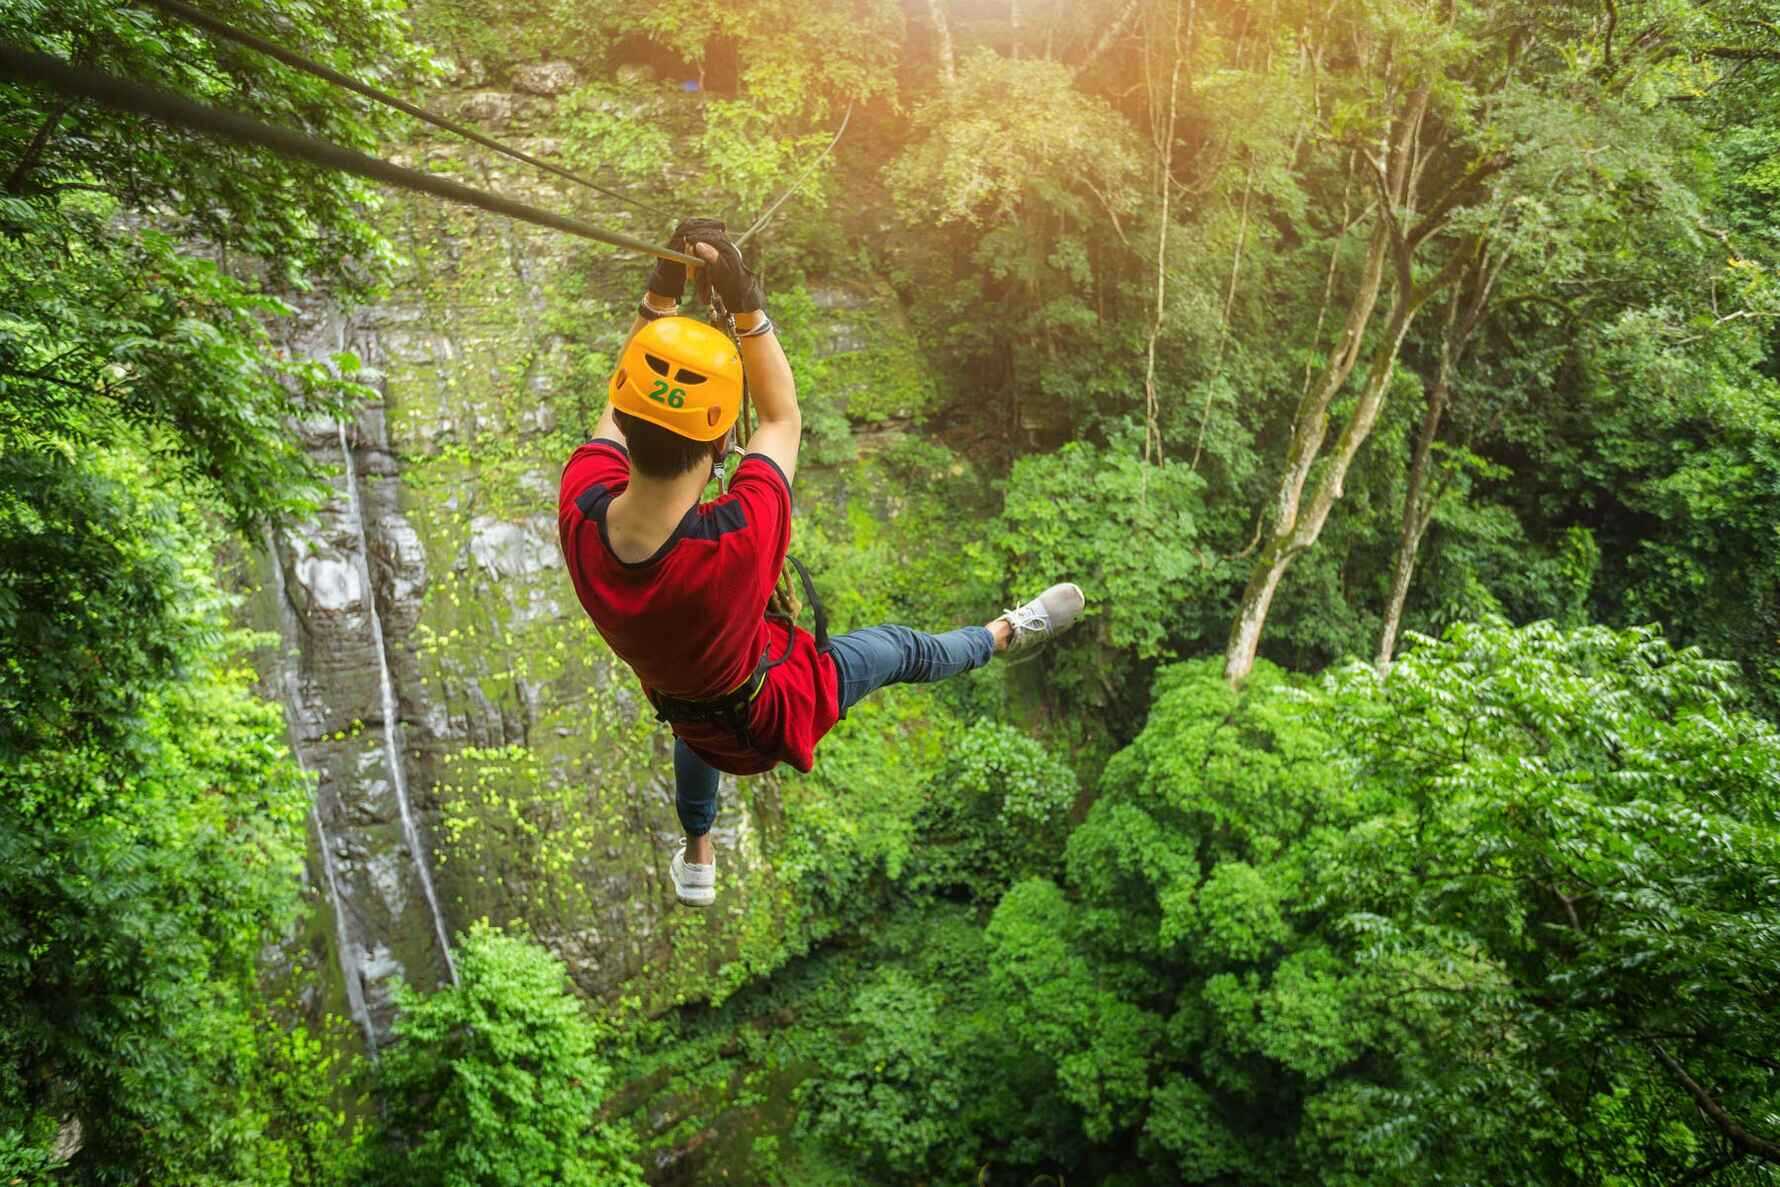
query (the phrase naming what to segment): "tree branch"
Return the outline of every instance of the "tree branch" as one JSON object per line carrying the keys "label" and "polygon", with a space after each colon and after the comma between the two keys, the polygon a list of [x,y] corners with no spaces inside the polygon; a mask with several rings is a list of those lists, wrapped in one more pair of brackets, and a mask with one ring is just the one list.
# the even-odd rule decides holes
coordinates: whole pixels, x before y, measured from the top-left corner
{"label": "tree branch", "polygon": [[1479,183],[1507,168],[1513,162],[1508,153],[1500,152],[1488,157],[1458,179],[1440,196],[1422,219],[1406,236],[1412,250],[1443,225],[1451,211],[1473,192]]}
{"label": "tree branch", "polygon": [[1719,45],[1702,47],[1699,52],[1710,57],[1743,61],[1780,61],[1780,50],[1768,50],[1745,47]]}
{"label": "tree branch", "polygon": [[1661,1044],[1652,1043],[1651,1047],[1660,1060],[1688,1091],[1700,1109],[1716,1126],[1735,1148],[1745,1155],[1756,1157],[1775,1165],[1780,1165],[1780,1144],[1750,1133],[1717,1102],[1711,1095],[1692,1078]]}
{"label": "tree branch", "polygon": [[61,119],[71,105],[72,100],[61,100],[53,106],[5,182],[4,188],[7,193],[18,194],[22,192],[24,180],[37,164],[50,138]]}
{"label": "tree branch", "polygon": [[1706,1180],[1742,1160],[1746,1155],[1739,1151],[1732,1151],[1713,1161],[1695,1168],[1679,1179],[1675,1181],[1675,1187],[1683,1187]]}
{"label": "tree branch", "polygon": [[1139,6],[1139,0],[1129,0],[1126,4],[1106,27],[1078,63],[1072,67],[1072,72],[1079,74],[1091,65],[1115,43],[1128,25]]}
{"label": "tree branch", "polygon": [[1474,239],[1465,249],[1455,252],[1436,275],[1424,285],[1413,289],[1405,295],[1412,314],[1430,299],[1442,291],[1460,277],[1470,265],[1478,246]]}
{"label": "tree branch", "polygon": [[1411,249],[1406,240],[1392,200],[1390,181],[1383,166],[1368,153],[1361,152],[1360,155],[1371,169],[1373,179],[1379,191],[1381,209],[1389,232],[1391,253],[1399,289],[1406,299],[1414,291]]}

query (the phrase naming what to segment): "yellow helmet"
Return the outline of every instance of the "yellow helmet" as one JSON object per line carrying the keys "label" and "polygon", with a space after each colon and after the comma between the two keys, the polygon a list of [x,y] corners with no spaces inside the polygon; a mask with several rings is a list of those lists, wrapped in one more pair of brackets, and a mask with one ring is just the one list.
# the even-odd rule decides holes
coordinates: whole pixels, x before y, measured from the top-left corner
{"label": "yellow helmet", "polygon": [[668,316],[645,323],[628,343],[608,387],[613,407],[692,440],[715,441],[730,429],[739,415],[743,389],[742,361],[733,342],[717,328],[685,316]]}

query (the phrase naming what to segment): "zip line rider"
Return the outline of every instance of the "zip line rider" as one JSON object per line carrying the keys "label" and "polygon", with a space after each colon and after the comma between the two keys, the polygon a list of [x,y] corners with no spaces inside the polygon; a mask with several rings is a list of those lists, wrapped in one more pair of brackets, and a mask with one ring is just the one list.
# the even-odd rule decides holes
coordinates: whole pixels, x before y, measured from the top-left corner
{"label": "zip line rider", "polygon": [[[935,635],[888,624],[821,640],[767,609],[787,556],[801,427],[794,377],[764,309],[762,288],[717,220],[693,219],[679,224],[670,245],[706,261],[702,279],[733,315],[741,350],[718,328],[676,313],[687,281],[685,264],[658,259],[614,375],[594,439],[576,449],[562,474],[558,512],[560,541],[577,597],[606,642],[636,673],[652,705],[675,733],[676,810],[687,839],[669,865],[680,902],[707,907],[715,897],[715,850],[709,835],[718,807],[719,771],[745,776],[768,771],[782,761],[807,774],[816,742],[861,698],[884,685],[936,681],[984,666],[995,654],[1028,651],[1074,625],[1085,604],[1081,589],[1065,582],[987,623]],[[759,420],[725,495],[700,502],[714,469],[725,458],[742,403],[744,368]]]}

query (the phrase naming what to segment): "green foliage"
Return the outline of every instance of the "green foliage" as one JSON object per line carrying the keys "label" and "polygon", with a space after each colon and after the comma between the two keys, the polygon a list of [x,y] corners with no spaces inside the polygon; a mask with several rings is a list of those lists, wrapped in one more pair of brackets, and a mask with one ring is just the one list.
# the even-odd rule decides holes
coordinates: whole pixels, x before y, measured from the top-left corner
{"label": "green foliage", "polygon": [[263,321],[294,312],[161,232],[119,227],[117,203],[80,194],[29,201],[0,196],[0,217],[9,227],[9,247],[0,264],[0,378],[6,398],[0,414],[0,443],[10,455],[73,455],[107,447],[122,439],[152,448],[194,484],[206,484],[240,522],[306,506],[312,475],[306,459],[285,428],[285,418],[335,414],[362,388],[338,380],[315,360],[289,360],[275,353]]}
{"label": "green foliage", "polygon": [[289,924],[297,905],[309,785],[288,755],[281,713],[249,692],[254,676],[235,657],[261,640],[225,629],[230,604],[214,587],[214,535],[191,527],[120,458],[85,474],[67,467],[36,467],[41,514],[0,516],[8,558],[58,565],[64,588],[48,588],[38,575],[11,571],[7,694],[22,703],[0,764],[0,1107],[0,1131],[23,1132],[28,1143],[52,1139],[65,1118],[76,1119],[82,1136],[69,1172],[83,1181],[285,1182],[303,1142],[278,1133],[262,1077],[270,1055],[256,1035],[257,959],[267,938]]}
{"label": "green foliage", "polygon": [[655,1158],[674,1157],[692,1178],[725,1176],[780,1186],[907,1182],[916,1177],[936,1184],[1027,1183],[1016,1168],[1049,1167],[1075,1149],[1066,1113],[1044,1083],[1044,1066],[1010,1038],[984,974],[985,948],[980,924],[972,909],[924,900],[855,932],[848,944],[830,945],[780,968],[773,978],[752,983],[714,1009],[689,1011],[638,1026],[638,1051],[623,1070],[633,1093],[628,1109]]}
{"label": "green foliage", "polygon": [[[358,181],[10,83],[0,89],[0,235],[0,636],[0,1134],[9,1173],[74,1182],[269,1183],[341,1181],[341,1117],[324,1101],[334,1065],[295,1022],[266,1014],[258,960],[297,911],[310,784],[289,756],[281,712],[255,696],[240,654],[267,641],[232,630],[234,604],[219,588],[220,519],[242,526],[308,507],[315,476],[288,427],[291,418],[337,414],[362,390],[338,378],[358,362],[286,359],[267,327],[294,311],[273,293],[324,285],[347,300],[374,291],[391,254],[364,216],[376,196]],[[145,7],[28,1],[0,6],[0,38],[364,149],[388,126],[327,85],[234,48]],[[380,0],[329,0],[296,8],[244,0],[211,8],[221,18],[399,89],[421,73],[396,9]]]}
{"label": "green foliage", "polygon": [[398,991],[397,1042],[383,1053],[376,1075],[384,1107],[371,1181],[384,1183],[521,1185],[544,1182],[603,1187],[642,1183],[625,1134],[598,1118],[611,1073],[600,1052],[606,1036],[570,992],[562,962],[531,942],[480,923],[463,936],[457,951],[459,982],[423,996],[405,987]]}
{"label": "green foliage", "polygon": [[[292,311],[228,265],[232,253],[258,259],[266,282],[286,289],[321,283],[345,297],[370,291],[388,260],[387,246],[362,215],[375,196],[356,179],[167,129],[150,120],[67,104],[13,85],[0,91],[0,155],[9,162],[0,211],[9,247],[0,263],[1,446],[9,453],[85,450],[126,437],[165,453],[206,482],[240,521],[302,506],[307,468],[283,427],[285,418],[334,410],[357,389],[340,385],[321,364],[276,356],[261,321]],[[83,1],[64,4],[19,3],[0,11],[0,32],[7,40],[365,149],[384,126],[327,84],[239,50],[220,50],[199,30],[150,11]],[[373,75],[398,86],[420,68],[393,9],[379,0],[332,0],[289,14],[252,0],[218,9],[217,15],[348,70],[374,63]],[[154,211],[152,227],[128,214]]]}
{"label": "green foliage", "polygon": [[201,633],[214,617],[214,608],[195,603],[201,589],[180,563],[191,551],[172,519],[175,509],[162,499],[136,506],[130,487],[116,477],[74,467],[59,459],[26,455],[0,457],[0,538],[9,564],[0,573],[0,633],[10,642],[0,666],[0,753],[10,765],[44,745],[120,744],[140,710],[142,699],[201,644]]}
{"label": "green foliage", "polygon": [[[1075,88],[1068,70],[1058,63],[1005,58],[981,49],[960,62],[957,83],[940,91],[915,112],[910,146],[888,171],[887,180],[905,216],[941,225],[959,221],[975,225],[1002,223],[1033,212],[1030,207],[1042,205],[1076,217],[1128,214],[1135,206],[1134,182],[1141,165],[1131,129],[1108,104]],[[1089,204],[1096,194],[1106,197],[1108,210],[1094,210]]]}
{"label": "green foliage", "polygon": [[909,883],[914,890],[954,894],[981,902],[993,902],[1017,879],[1052,872],[1059,864],[1067,819],[1078,792],[1074,772],[1035,740],[1010,725],[981,720],[966,729],[948,749],[945,765],[930,780],[927,796],[915,819],[918,841]]}
{"label": "green foliage", "polygon": [[1067,883],[1024,882],[1002,900],[989,927],[992,973],[1016,1036],[1044,1055],[1089,1140],[1131,1144],[1190,1182],[1217,1177],[1417,1183],[1454,1173],[1496,1182],[1668,1181],[1716,1158],[1723,1139],[1668,1062],[1710,1081],[1731,1117],[1771,1116],[1780,1082],[1759,1057],[1779,1040],[1767,1002],[1780,854],[1780,735],[1735,707],[1728,666],[1671,649],[1650,631],[1464,626],[1414,648],[1384,680],[1359,665],[1330,675],[1318,689],[1294,690],[1264,666],[1238,694],[1207,664],[1166,670],[1145,732],[1105,768],[1101,797],[1069,841]]}
{"label": "green foliage", "polygon": [[[1677,1067],[1753,1133],[1774,1133],[1775,739],[1739,709],[1724,667],[1586,622],[1647,623],[1741,661],[1767,712],[1779,703],[1776,137],[1773,14],[1755,0],[1235,6],[1126,5],[1119,0],[986,11],[861,2],[590,6],[578,0],[421,0],[416,26],[466,86],[504,86],[519,63],[566,57],[588,83],[557,102],[526,100],[524,134],[558,141],[566,163],[745,224],[822,149],[850,104],[850,132],[753,246],[803,388],[808,435],[797,539],[841,624],[972,622],[1063,577],[1089,588],[1090,621],[1039,665],[874,698],[827,739],[815,774],[751,787],[763,861],[728,915],[672,917],[629,995],[698,1006],[631,1026],[627,1099],[552,960],[486,928],[471,934],[461,987],[412,996],[384,1070],[378,1179],[637,1181],[611,1110],[635,1119],[654,1155],[769,1182],[1678,1182],[1772,1182],[1699,1110]],[[305,791],[271,711],[250,696],[214,577],[212,517],[244,524],[303,509],[316,490],[288,423],[346,411],[358,362],[283,358],[290,292],[373,293],[392,262],[361,184],[0,86],[0,781],[0,1181],[345,1182],[362,1176],[328,1041],[259,1002],[253,956],[290,914]],[[1204,662],[1161,669],[1144,731],[1110,762],[1077,820],[1077,781],[1137,728],[1154,665],[1216,648],[1303,394],[1339,349],[1397,351],[1372,326],[1343,345],[1344,310],[1386,219],[1414,232],[1449,197],[1456,212],[1408,270],[1417,284],[1482,242],[1503,262],[1432,451],[1441,491],[1406,622],[1426,632],[1387,680],[1347,667],[1314,686],[1264,664],[1236,691]],[[639,272],[601,249],[554,256],[454,211],[392,206],[436,328],[464,357],[393,385],[392,424],[433,451],[403,477],[429,560],[465,551],[470,517],[537,509],[539,469],[590,426]],[[588,786],[649,786],[660,732],[603,686],[431,769],[455,901],[572,931],[590,871],[631,818],[589,809]],[[1445,349],[1437,300],[1404,338],[1382,415],[1317,546],[1294,562],[1267,630],[1269,655],[1305,670],[1371,647],[1385,595],[1415,432]],[[22,1],[0,11],[0,36],[362,147],[395,130],[313,82],[138,8]],[[472,565],[433,565],[417,646],[427,698],[451,715],[486,687],[586,689],[606,671],[586,623],[521,630],[549,599]],[[226,0],[212,11],[397,90],[425,70],[399,10],[382,0]],[[1365,157],[1423,80],[1422,193],[1378,204]],[[1134,434],[1152,354],[1162,464],[1146,464]],[[951,18],[959,76],[935,70],[934,13]],[[453,390],[430,420],[409,379]],[[1464,625],[1493,614],[1560,626]]]}
{"label": "green foliage", "polygon": [[593,172],[609,167],[627,181],[645,187],[663,180],[675,158],[676,148],[667,106],[647,86],[595,83],[577,89],[559,104],[556,116],[565,130],[565,163],[578,170]]}
{"label": "green foliage", "polygon": [[356,1050],[364,1037],[344,1019],[329,1015],[319,1027],[310,1027],[292,1007],[295,1003],[279,1003],[285,1009],[261,1011],[255,1021],[262,1062],[257,1071],[257,1090],[266,1102],[267,1133],[286,1150],[290,1182],[308,1187],[348,1187],[358,1181],[364,1167],[366,1130],[355,1115],[367,1105],[362,1099],[340,1100],[344,1090],[360,1086],[365,1065]]}
{"label": "green foliage", "polygon": [[1126,437],[1110,448],[1076,441],[1051,454],[1022,457],[1010,473],[1001,513],[982,542],[966,544],[965,553],[985,581],[999,580],[1009,604],[1024,600],[1058,580],[1072,580],[1091,592],[1081,632],[1048,656],[1052,683],[1096,707],[1127,702],[1135,660],[1148,661],[1175,655],[1176,640],[1212,630],[1226,607],[1221,598],[1211,604],[1227,570],[1200,542],[1205,532],[1204,482],[1186,464],[1170,460],[1156,466],[1142,461],[1138,443]]}

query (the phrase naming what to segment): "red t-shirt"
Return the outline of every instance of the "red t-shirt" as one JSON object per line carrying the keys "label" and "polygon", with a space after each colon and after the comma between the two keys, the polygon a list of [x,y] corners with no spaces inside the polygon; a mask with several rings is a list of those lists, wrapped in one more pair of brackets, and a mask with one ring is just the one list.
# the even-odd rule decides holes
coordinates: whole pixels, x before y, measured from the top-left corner
{"label": "red t-shirt", "polygon": [[673,731],[713,767],[735,774],[757,774],[785,761],[804,773],[812,769],[814,746],[838,717],[837,675],[831,658],[818,652],[811,634],[765,617],[765,609],[784,562],[791,530],[791,492],[779,465],[762,454],[748,454],[737,468],[726,495],[693,507],[655,555],[635,564],[619,560],[610,548],[605,517],[609,502],[627,488],[630,470],[627,452],[619,443],[599,438],[578,448],[565,467],[559,494],[559,534],[571,579],[581,604],[613,651],[631,667],[646,689],[685,699],[712,699],[736,689],[749,678],[766,647],[774,658],[784,654],[789,634],[792,654],[770,670],[752,703],[749,731],[753,747],[742,746],[734,731],[719,724],[676,724]]}

